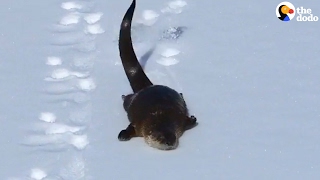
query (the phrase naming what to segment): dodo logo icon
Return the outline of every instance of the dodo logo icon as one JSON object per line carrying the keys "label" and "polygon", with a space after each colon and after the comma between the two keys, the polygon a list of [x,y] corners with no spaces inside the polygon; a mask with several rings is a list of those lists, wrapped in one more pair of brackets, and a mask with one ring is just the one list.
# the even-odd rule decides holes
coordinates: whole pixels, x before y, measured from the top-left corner
{"label": "dodo logo icon", "polygon": [[295,15],[295,7],[289,2],[282,2],[277,6],[276,10],[276,14],[279,19],[283,21],[289,21],[293,19]]}

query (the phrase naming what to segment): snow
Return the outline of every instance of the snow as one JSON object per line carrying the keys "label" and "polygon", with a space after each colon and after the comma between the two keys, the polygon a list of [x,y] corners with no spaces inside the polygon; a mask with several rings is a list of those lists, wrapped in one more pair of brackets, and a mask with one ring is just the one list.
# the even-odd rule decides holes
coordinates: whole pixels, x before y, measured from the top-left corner
{"label": "snow", "polygon": [[171,48],[167,48],[160,54],[165,57],[170,57],[178,55],[180,52],[179,50]]}
{"label": "snow", "polygon": [[86,29],[86,32],[92,34],[100,34],[105,32],[102,27],[98,24],[93,24],[95,25],[88,25]]}
{"label": "snow", "polygon": [[47,175],[43,170],[39,169],[35,169],[37,168],[31,170],[31,178],[35,180],[40,180],[44,179]]}
{"label": "snow", "polygon": [[61,6],[62,8],[67,10],[76,9],[82,9],[82,6],[76,2],[65,2],[61,4]]}
{"label": "snow", "polygon": [[143,19],[136,21],[144,25],[145,26],[150,26],[154,25],[157,21],[159,16],[159,14],[153,10],[144,10],[142,13],[142,18]]}
{"label": "snow", "polygon": [[47,122],[54,123],[56,121],[56,117],[55,114],[54,114],[50,112],[42,112],[39,117],[40,120]]}
{"label": "snow", "polygon": [[62,62],[61,58],[57,57],[48,57],[47,60],[47,65],[55,66],[63,64],[62,63]]}
{"label": "snow", "polygon": [[98,22],[98,20],[99,22],[103,14],[102,12],[97,12],[99,13],[92,13],[85,16],[84,19],[88,24],[93,24]]}
{"label": "snow", "polygon": [[78,14],[77,14],[72,13],[68,14],[65,16],[60,20],[60,24],[65,25],[70,25],[79,23],[80,17]]}
{"label": "snow", "polygon": [[167,58],[162,58],[157,60],[156,62],[164,66],[169,66],[174,65],[180,63],[178,62],[180,61],[175,58],[169,57]]}
{"label": "snow", "polygon": [[[108,1],[102,0],[80,1],[16,1],[1,1],[0,14],[3,18],[0,22],[0,80],[1,84],[0,95],[0,144],[1,162],[0,179],[9,180],[39,179],[44,180],[159,179],[320,179],[319,139],[320,133],[320,101],[319,22],[280,22],[274,11],[279,1],[268,1],[260,2],[251,0],[230,2],[222,1],[200,1],[180,0],[158,1],[139,0],[133,20],[132,33],[135,49],[147,74],[154,83],[167,85],[183,93],[191,113],[197,117],[199,125],[182,135],[178,148],[171,151],[161,151],[150,147],[139,137],[126,142],[119,142],[116,135],[129,124],[122,106],[121,95],[130,93],[131,89],[120,63],[117,38],[121,20],[131,1]],[[320,16],[320,9],[316,1],[291,2],[297,7],[312,8],[313,15]]]}

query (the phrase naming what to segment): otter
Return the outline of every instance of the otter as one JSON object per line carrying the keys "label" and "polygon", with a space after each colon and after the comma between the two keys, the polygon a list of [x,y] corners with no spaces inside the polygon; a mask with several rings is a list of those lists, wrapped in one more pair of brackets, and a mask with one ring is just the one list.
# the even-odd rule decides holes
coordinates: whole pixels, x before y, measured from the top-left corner
{"label": "otter", "polygon": [[176,149],[178,146],[179,139],[186,130],[190,129],[198,124],[195,116],[189,116],[188,109],[182,94],[164,85],[154,85],[146,75],[141,66],[137,58],[133,48],[131,36],[131,24],[136,4],[136,0],[133,0],[130,6],[124,16],[121,24],[119,38],[119,51],[124,70],[133,92],[132,94],[122,95],[123,105],[124,109],[127,113],[130,123],[127,128],[123,130],[119,133],[118,138],[121,141],[127,141],[134,137],[144,137],[145,142],[150,146],[162,150],[169,150]]}

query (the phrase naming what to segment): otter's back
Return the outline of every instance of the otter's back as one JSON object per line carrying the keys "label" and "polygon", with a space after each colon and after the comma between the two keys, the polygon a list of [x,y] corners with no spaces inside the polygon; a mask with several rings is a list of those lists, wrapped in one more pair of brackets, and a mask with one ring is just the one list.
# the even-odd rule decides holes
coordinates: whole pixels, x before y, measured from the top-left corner
{"label": "otter's back", "polygon": [[156,85],[145,88],[134,95],[131,101],[130,105],[128,109],[128,116],[130,121],[139,121],[144,119],[151,115],[168,115],[173,116],[178,115],[187,114],[187,109],[186,104],[184,100],[180,94],[174,90],[166,86],[159,85]]}

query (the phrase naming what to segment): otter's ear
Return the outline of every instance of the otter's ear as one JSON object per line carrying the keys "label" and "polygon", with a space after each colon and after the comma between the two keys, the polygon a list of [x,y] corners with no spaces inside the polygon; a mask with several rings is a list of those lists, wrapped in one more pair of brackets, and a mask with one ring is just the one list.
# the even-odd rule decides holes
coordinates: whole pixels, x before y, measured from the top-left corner
{"label": "otter's ear", "polygon": [[129,99],[133,96],[133,94],[129,94],[127,95],[121,95],[122,100],[125,101]]}
{"label": "otter's ear", "polygon": [[198,125],[197,120],[197,118],[196,117],[192,115],[193,116],[187,117],[186,121],[185,130],[187,130],[191,129],[196,126]]}
{"label": "otter's ear", "polygon": [[126,112],[127,112],[131,103],[133,94],[128,94],[130,95],[122,95],[123,105],[124,108]]}

